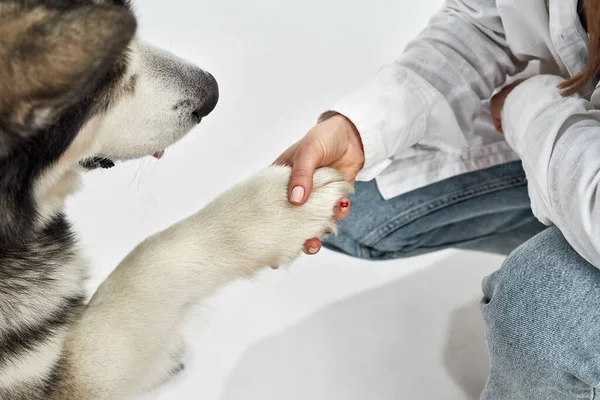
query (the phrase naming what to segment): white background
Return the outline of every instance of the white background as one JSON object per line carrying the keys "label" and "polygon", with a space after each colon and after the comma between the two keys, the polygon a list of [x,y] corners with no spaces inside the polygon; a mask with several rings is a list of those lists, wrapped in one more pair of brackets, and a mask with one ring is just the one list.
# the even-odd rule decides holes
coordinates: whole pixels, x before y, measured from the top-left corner
{"label": "white background", "polygon": [[[84,190],[70,201],[69,211],[93,265],[93,287],[141,240],[199,209],[222,191],[273,161],[287,146],[300,138],[311,127],[320,113],[383,64],[394,60],[440,6],[441,0],[353,0],[253,1],[141,0],[137,4],[141,37],[192,61],[214,74],[220,83],[221,97],[218,107],[205,121],[158,162],[150,158],[89,174]],[[299,259],[289,270],[267,271],[252,281],[234,283],[209,301],[190,325],[187,369],[182,375],[145,399],[261,400],[456,399],[477,399],[487,376],[487,362],[477,307],[481,277],[498,267],[501,260],[495,256],[451,251],[400,261],[369,263],[323,251],[319,256]]]}

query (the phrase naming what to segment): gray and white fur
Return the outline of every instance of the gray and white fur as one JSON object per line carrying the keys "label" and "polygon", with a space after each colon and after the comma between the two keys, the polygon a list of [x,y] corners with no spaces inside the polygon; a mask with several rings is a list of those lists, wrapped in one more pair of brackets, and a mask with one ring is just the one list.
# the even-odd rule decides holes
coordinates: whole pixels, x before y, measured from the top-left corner
{"label": "gray and white fur", "polygon": [[300,252],[305,240],[333,231],[333,205],[352,189],[340,174],[330,169],[318,169],[310,201],[300,208],[287,203],[289,167],[269,167],[226,192],[202,210],[139,244],[114,270],[87,303],[84,283],[88,267],[63,211],[65,199],[80,187],[80,176],[92,167],[111,167],[121,161],[153,155],[160,157],[163,150],[180,139],[213,110],[218,100],[218,86],[212,75],[168,53],[148,45],[135,37],[136,21],[127,0],[0,0],[0,400],[128,399],[154,387],[180,368],[183,344],[178,333],[189,305],[202,300],[217,288],[234,279],[250,276],[265,266],[289,264]]}

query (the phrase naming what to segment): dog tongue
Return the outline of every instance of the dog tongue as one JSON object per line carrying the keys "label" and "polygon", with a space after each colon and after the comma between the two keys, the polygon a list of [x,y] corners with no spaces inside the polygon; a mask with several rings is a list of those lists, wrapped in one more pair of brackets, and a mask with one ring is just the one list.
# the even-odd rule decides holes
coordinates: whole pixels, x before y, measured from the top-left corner
{"label": "dog tongue", "polygon": [[160,151],[153,154],[153,157],[157,159],[161,159],[163,156],[165,151],[163,150]]}

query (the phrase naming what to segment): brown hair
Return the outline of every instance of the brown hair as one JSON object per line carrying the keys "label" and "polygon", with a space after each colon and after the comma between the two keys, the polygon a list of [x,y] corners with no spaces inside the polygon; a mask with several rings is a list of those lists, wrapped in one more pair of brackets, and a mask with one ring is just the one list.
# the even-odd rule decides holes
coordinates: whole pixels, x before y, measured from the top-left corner
{"label": "brown hair", "polygon": [[564,96],[571,96],[581,91],[591,82],[595,80],[596,76],[600,71],[600,1],[596,0],[584,0],[585,20],[589,38],[589,60],[587,65],[581,72],[562,83],[559,86]]}

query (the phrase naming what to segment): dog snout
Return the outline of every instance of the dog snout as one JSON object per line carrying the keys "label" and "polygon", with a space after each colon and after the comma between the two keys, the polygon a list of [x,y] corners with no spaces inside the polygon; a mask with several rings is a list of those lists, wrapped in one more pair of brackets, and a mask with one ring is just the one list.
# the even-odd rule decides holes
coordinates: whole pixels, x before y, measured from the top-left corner
{"label": "dog snout", "polygon": [[192,120],[196,123],[200,123],[202,119],[211,113],[217,105],[219,97],[219,89],[217,81],[212,74],[202,71],[203,77],[201,78],[199,87],[197,91],[197,98],[192,102],[195,106],[191,114]]}

